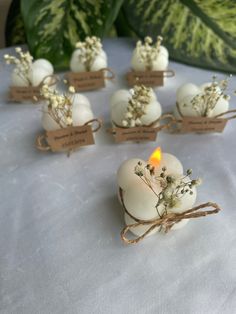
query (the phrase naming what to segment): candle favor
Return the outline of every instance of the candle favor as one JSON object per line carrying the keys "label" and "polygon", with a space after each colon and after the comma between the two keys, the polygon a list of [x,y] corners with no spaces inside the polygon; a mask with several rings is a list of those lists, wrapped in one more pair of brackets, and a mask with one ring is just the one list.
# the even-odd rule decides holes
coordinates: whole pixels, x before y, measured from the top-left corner
{"label": "candle favor", "polygon": [[40,96],[40,89],[43,84],[46,83],[50,86],[55,86],[57,80],[53,74],[54,70],[52,64],[48,60],[44,59],[38,59],[34,61],[32,57],[29,52],[23,52],[21,48],[17,47],[15,50],[17,54],[17,57],[6,54],[4,57],[6,64],[10,64],[15,65],[11,75],[10,100],[17,101],[31,100],[35,100],[35,95],[39,100]]}
{"label": "candle favor", "polygon": [[199,86],[191,83],[185,84],[177,90],[176,99],[176,105],[174,109],[174,114],[180,124],[179,127],[182,132],[222,132],[228,120],[236,118],[235,114],[227,118],[226,117],[229,113],[234,114],[236,110],[229,110],[229,104],[230,96],[226,94],[229,78],[223,80],[217,81],[216,76],[213,76],[212,81]]}
{"label": "candle favor", "polygon": [[[191,219],[205,216],[211,214],[218,213],[220,209],[217,204],[209,202],[193,207],[196,201],[197,193],[197,186],[201,183],[201,179],[191,179],[192,170],[188,170],[184,173],[182,164],[175,156],[166,153],[162,153],[159,147],[153,153],[147,162],[137,158],[131,159],[123,163],[118,170],[117,175],[117,179],[119,190],[118,196],[124,210],[124,216],[126,227],[122,230],[121,235],[122,240],[126,243],[137,243],[145,237],[161,231],[167,232],[172,230],[181,228]],[[134,234],[134,238],[127,238],[128,231]],[[199,210],[208,207],[213,207],[213,210],[201,211]]]}
{"label": "candle favor", "polygon": [[151,141],[155,141],[158,132],[163,129],[169,127],[169,124],[164,124],[160,125],[160,121],[166,119],[167,115],[162,115],[162,109],[152,88],[141,85],[135,85],[131,90],[117,90],[112,97],[110,102],[111,118],[113,127],[109,130],[115,137],[115,142],[132,141],[142,141],[146,140]]}
{"label": "candle favor", "polygon": [[174,76],[174,72],[171,70],[167,70],[168,65],[169,61],[169,56],[168,51],[165,47],[161,45],[163,38],[160,36],[157,37],[156,43],[153,43],[152,38],[147,36],[144,40],[144,43],[138,41],[134,50],[131,61],[132,71],[128,72],[127,77],[128,84],[132,86],[135,84],[144,84],[147,86],[162,86],[164,83],[164,77],[169,77]]}
{"label": "candle favor", "polygon": [[67,93],[61,94],[56,90],[52,90],[46,83],[41,89],[41,93],[45,101],[42,112],[42,125],[46,132],[42,135],[38,136],[36,141],[38,150],[48,151],[50,150],[54,152],[61,151],[65,151],[70,152],[82,146],[94,144],[94,140],[93,133],[99,130],[101,126],[101,122],[99,119],[95,119],[88,99],[83,95],[75,93],[74,87],[70,86]]}
{"label": "candle favor", "polygon": [[73,52],[70,62],[70,66],[71,72],[68,73],[67,76],[69,83],[75,87],[76,91],[82,91],[98,89],[104,87],[107,81],[107,80],[111,80],[114,78],[114,74],[111,69],[108,68],[107,61],[107,57],[106,53],[103,49],[102,44],[100,38],[93,36],[91,37],[86,37],[84,42],[79,42],[75,45],[77,49]]}

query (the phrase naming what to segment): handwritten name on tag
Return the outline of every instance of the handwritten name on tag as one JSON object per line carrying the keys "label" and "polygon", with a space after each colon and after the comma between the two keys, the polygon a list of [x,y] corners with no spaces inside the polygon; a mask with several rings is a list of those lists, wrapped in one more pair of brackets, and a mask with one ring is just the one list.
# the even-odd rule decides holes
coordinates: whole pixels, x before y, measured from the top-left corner
{"label": "handwritten name on tag", "polygon": [[137,71],[131,71],[127,73],[127,80],[129,85],[131,86],[140,84],[144,84],[146,86],[151,86],[149,87],[156,86],[163,86],[164,82],[164,71],[143,71],[145,72]]}
{"label": "handwritten name on tag", "polygon": [[71,150],[81,146],[85,146],[94,144],[94,139],[92,131],[91,126],[87,125],[84,126],[72,127],[65,128],[54,131],[50,131],[46,132],[46,139],[48,143],[48,144],[53,152],[69,150]]}
{"label": "handwritten name on tag", "polygon": [[105,87],[104,75],[104,71],[95,71],[93,72],[79,72],[81,73],[70,72],[67,74],[67,78],[69,82],[70,85],[74,87],[76,91],[84,91],[93,90]]}
{"label": "handwritten name on tag", "polygon": [[10,89],[9,95],[9,99],[12,101],[20,102],[21,101],[32,100],[33,102],[35,95],[38,99],[42,99],[42,97],[40,94],[40,88],[31,86],[25,87],[11,86]]}
{"label": "handwritten name on tag", "polygon": [[224,129],[226,125],[227,121],[227,119],[219,118],[199,117],[183,117],[181,130],[183,133],[196,132],[200,133],[217,132],[222,132]]}
{"label": "handwritten name on tag", "polygon": [[157,136],[157,129],[150,127],[135,127],[131,128],[126,128],[128,129],[122,128],[114,128],[115,134],[114,134],[116,143],[117,142],[132,141],[155,141]]}

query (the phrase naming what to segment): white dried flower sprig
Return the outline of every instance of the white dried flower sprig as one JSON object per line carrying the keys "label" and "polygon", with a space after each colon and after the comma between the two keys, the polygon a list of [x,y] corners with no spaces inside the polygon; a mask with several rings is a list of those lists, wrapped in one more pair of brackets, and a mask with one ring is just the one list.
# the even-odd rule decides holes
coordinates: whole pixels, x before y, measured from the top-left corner
{"label": "white dried flower sprig", "polygon": [[46,84],[42,86],[41,90],[41,94],[46,101],[48,110],[47,112],[52,118],[60,127],[61,128],[65,128],[73,125],[72,114],[73,94],[75,93],[75,89],[72,85],[68,89],[68,93],[60,94],[57,90],[53,90]]}
{"label": "white dried flower sprig", "polygon": [[102,44],[100,38],[93,36],[91,37],[86,37],[84,42],[80,42],[76,43],[76,49],[77,47],[80,51],[79,57],[79,61],[85,65],[87,71],[91,71],[90,70],[96,56],[99,55],[102,49]]}
{"label": "white dried flower sprig", "polygon": [[142,125],[142,123],[140,119],[146,112],[147,107],[150,103],[152,91],[152,89],[143,85],[137,86],[139,85],[134,85],[132,92],[131,90],[132,96],[128,102],[127,111],[125,115],[125,117],[122,122],[123,127],[133,127]]}
{"label": "white dried flower sprig", "polygon": [[32,66],[33,57],[31,56],[29,52],[23,52],[21,48],[20,47],[16,47],[15,50],[18,56],[18,57],[7,54],[4,55],[4,59],[7,65],[8,64],[14,64],[15,66],[15,72],[19,77],[30,85],[31,85],[31,82],[29,78],[30,73]]}
{"label": "white dried flower sprig", "polygon": [[160,36],[157,37],[156,43],[153,44],[153,41],[151,37],[148,36],[144,38],[144,42],[143,45],[141,41],[138,41],[136,45],[137,54],[140,58],[141,62],[145,64],[146,70],[151,70],[153,66],[153,60],[154,62],[157,58],[160,52],[160,48],[163,38]]}
{"label": "white dried flower sprig", "polygon": [[[230,96],[224,93],[227,89],[230,76],[223,80],[219,81],[217,81],[217,77],[215,76],[212,77],[212,83],[204,88],[204,92],[205,93],[196,95],[191,101],[191,104],[194,110],[201,116],[206,117],[210,116],[210,115],[212,111],[215,107],[220,98],[223,97],[226,101],[230,100]],[[184,106],[188,106],[185,103]]]}
{"label": "white dried flower sprig", "polygon": [[[162,168],[162,172],[157,177],[155,174],[155,168],[149,164],[144,167],[141,162],[139,162],[135,167],[134,171],[136,175],[140,177],[143,182],[150,188],[157,197],[157,202],[155,207],[159,216],[161,217],[167,214],[168,210],[172,208],[180,206],[181,199],[184,195],[188,193],[191,195],[194,194],[192,190],[194,186],[197,186],[201,184],[201,179],[189,180],[185,179],[192,174],[192,170],[190,169],[187,170],[185,175],[181,177],[178,177],[166,174],[167,168],[165,167]],[[156,191],[156,186],[161,186],[162,190],[159,194]],[[163,214],[160,214],[160,206],[164,209]]]}

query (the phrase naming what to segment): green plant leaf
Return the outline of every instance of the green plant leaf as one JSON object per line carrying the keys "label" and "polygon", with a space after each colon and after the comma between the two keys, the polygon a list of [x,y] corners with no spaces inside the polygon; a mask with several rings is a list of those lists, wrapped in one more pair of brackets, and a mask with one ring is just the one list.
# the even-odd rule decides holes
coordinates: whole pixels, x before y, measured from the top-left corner
{"label": "green plant leaf", "polygon": [[94,35],[102,37],[110,31],[122,4],[123,0],[40,0],[21,0],[21,11],[23,16],[29,48],[34,57],[42,57],[46,58],[52,62],[57,70],[67,67],[72,52],[77,41],[83,39],[88,35]]}
{"label": "green plant leaf", "polygon": [[11,3],[8,13],[5,30],[5,38],[6,46],[9,46],[22,44],[26,43],[26,38],[23,20],[20,10],[20,0],[13,0]]}
{"label": "green plant leaf", "polygon": [[160,34],[164,37],[164,44],[170,52],[170,57],[175,60],[195,66],[228,72],[232,73],[236,71],[236,26],[235,22],[236,10],[236,4],[235,0],[226,0],[222,1],[214,0],[154,0],[150,1],[142,0],[137,1],[133,0],[126,0],[122,8],[123,14],[127,24],[137,35],[142,38],[148,35],[155,37]]}

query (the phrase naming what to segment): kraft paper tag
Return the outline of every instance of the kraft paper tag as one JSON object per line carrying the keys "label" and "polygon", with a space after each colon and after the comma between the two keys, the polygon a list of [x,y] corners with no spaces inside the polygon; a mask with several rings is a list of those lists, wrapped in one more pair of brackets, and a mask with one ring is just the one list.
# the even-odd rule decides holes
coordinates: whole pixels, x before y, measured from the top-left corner
{"label": "kraft paper tag", "polygon": [[54,131],[50,131],[46,132],[46,139],[48,143],[48,144],[53,152],[68,150],[71,150],[81,146],[85,146],[94,144],[94,139],[92,131],[91,126],[87,125],[84,126],[72,127],[65,128]]}
{"label": "kraft paper tag", "polygon": [[67,74],[67,78],[69,82],[70,85],[74,87],[76,91],[86,91],[98,89],[105,87],[104,75],[104,71],[95,71],[93,72],[79,72],[81,73],[70,72]]}
{"label": "kraft paper tag", "polygon": [[219,118],[199,117],[183,117],[181,130],[183,133],[196,132],[200,133],[217,132],[222,132],[224,129],[226,125],[227,121],[227,119]]}
{"label": "kraft paper tag", "polygon": [[163,86],[164,82],[164,72],[162,71],[143,71],[145,72],[139,71],[131,71],[127,73],[127,80],[129,85],[132,86],[140,84],[145,84],[143,85],[151,87],[154,86]]}
{"label": "kraft paper tag", "polygon": [[42,97],[40,94],[40,88],[38,87],[29,86],[25,87],[11,86],[10,89],[9,95],[9,99],[12,101],[17,101],[15,102],[30,100],[35,101],[34,97],[35,95],[38,99],[42,99]]}
{"label": "kraft paper tag", "polygon": [[115,131],[115,140],[116,142],[133,141],[155,141],[157,136],[157,130],[156,128],[148,127],[135,127],[131,128],[116,128],[112,129]]}

